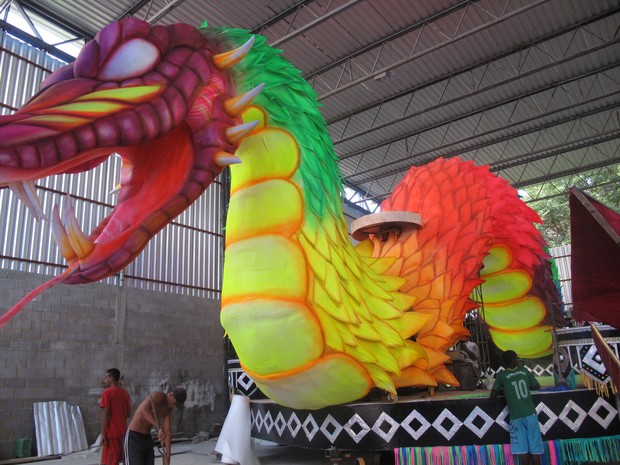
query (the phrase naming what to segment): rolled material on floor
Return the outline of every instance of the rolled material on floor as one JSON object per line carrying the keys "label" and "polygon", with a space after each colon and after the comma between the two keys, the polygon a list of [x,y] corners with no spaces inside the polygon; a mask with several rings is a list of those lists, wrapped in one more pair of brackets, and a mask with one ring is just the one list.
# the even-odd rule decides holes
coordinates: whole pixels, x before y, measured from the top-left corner
{"label": "rolled material on floor", "polygon": [[222,455],[221,462],[236,465],[260,465],[252,444],[251,431],[250,406],[250,401],[248,397],[234,394],[229,411],[225,420],[219,437],[215,447],[215,451]]}

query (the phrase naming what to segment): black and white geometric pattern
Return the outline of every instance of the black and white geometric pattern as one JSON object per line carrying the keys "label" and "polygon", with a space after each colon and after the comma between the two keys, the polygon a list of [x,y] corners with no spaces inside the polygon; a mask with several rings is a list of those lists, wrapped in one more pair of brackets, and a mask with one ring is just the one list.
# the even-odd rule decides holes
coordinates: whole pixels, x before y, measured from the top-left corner
{"label": "black and white geometric pattern", "polygon": [[[594,344],[590,326],[585,327],[557,329],[558,357],[560,366],[560,370],[565,379],[573,373],[582,373],[594,379],[601,384],[605,384],[610,383],[611,379]],[[617,357],[619,353],[620,337],[620,331],[608,325],[602,325],[596,327]]]}
{"label": "black and white geometric pattern", "polygon": [[228,385],[231,392],[253,398],[259,391],[254,381],[243,369],[240,364],[239,359],[229,359],[227,362],[227,369]]}
{"label": "black and white geometric pattern", "polygon": [[[509,442],[508,429],[509,416],[507,407],[501,399],[492,400],[486,397],[451,399],[422,399],[400,400],[395,403],[370,402],[336,406],[319,410],[295,410],[281,406],[270,401],[251,400],[252,436],[282,444],[304,447],[327,449],[333,447],[345,450],[386,450],[397,447],[415,447],[484,444],[499,444]],[[534,393],[534,398],[544,440],[616,435],[620,433],[620,423],[614,401],[597,395],[594,391],[581,390]]]}

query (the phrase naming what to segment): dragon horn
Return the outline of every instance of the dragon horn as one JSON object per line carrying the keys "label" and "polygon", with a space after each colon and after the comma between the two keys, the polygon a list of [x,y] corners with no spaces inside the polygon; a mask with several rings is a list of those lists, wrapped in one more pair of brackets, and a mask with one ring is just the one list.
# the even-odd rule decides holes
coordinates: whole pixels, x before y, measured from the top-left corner
{"label": "dragon horn", "polygon": [[232,144],[237,143],[253,130],[255,129],[260,122],[259,120],[255,120],[247,123],[241,124],[227,128],[225,132],[227,140]]}
{"label": "dragon horn", "polygon": [[262,83],[257,86],[249,91],[241,95],[233,97],[229,99],[224,102],[224,107],[229,115],[233,116],[237,116],[241,114],[251,103],[256,96],[264,89],[265,83]]}
{"label": "dragon horn", "polygon": [[231,154],[223,151],[219,151],[215,156],[215,164],[221,167],[225,167],[229,165],[241,163],[241,159]]}
{"label": "dragon horn", "polygon": [[252,47],[254,42],[254,36],[251,36],[249,40],[241,46],[233,50],[219,54],[213,56],[213,61],[216,67],[221,70],[235,65],[246,56],[249,51]]}

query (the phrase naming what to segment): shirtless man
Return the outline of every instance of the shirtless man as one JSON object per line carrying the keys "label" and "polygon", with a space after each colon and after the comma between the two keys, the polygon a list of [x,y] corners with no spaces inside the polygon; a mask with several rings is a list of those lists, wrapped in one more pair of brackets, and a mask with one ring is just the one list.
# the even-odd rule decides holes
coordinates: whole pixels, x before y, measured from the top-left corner
{"label": "shirtless man", "polygon": [[163,463],[169,465],[171,450],[171,414],[176,406],[182,406],[187,396],[186,389],[178,387],[169,393],[155,392],[149,395],[138,407],[128,427],[124,445],[125,453],[125,465],[154,465],[154,444],[151,434],[151,429],[156,428],[158,440],[165,448]]}

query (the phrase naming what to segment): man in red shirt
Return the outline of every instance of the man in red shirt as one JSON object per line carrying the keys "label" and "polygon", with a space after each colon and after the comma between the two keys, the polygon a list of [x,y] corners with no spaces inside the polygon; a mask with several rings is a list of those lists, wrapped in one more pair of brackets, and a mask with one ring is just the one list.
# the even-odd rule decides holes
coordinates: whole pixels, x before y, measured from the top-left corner
{"label": "man in red shirt", "polygon": [[130,415],[131,403],[129,393],[119,385],[120,375],[120,371],[114,367],[106,371],[104,379],[105,388],[102,395],[100,406],[103,410],[101,428],[101,443],[103,448],[101,462],[104,465],[117,465],[123,461],[123,440],[127,427],[127,419]]}

